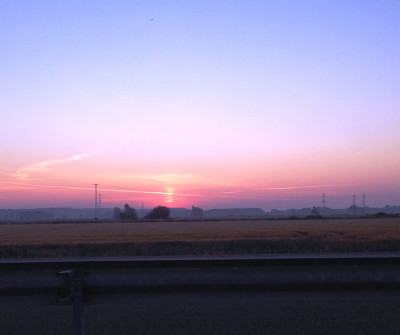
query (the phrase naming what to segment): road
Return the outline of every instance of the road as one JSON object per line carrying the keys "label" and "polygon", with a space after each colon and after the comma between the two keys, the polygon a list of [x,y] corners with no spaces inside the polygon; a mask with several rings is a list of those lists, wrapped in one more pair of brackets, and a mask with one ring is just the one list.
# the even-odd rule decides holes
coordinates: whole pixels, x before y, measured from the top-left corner
{"label": "road", "polygon": [[[313,292],[284,292],[206,293],[180,294],[175,293],[123,295],[119,302],[115,295],[109,302],[107,297],[92,303],[88,301],[85,305],[84,316],[85,334],[191,334],[303,334],[398,334],[400,327],[400,293],[391,291]],[[72,306],[66,305],[43,304],[40,298],[29,297],[16,299],[0,298],[0,333],[5,334],[17,334],[68,335],[73,334],[72,323]],[[32,299],[38,299],[38,303],[33,303]]]}
{"label": "road", "polygon": [[[138,258],[128,259],[4,261],[0,263],[0,334],[73,334],[73,316],[72,297],[65,305],[55,302],[61,298],[79,292],[84,299],[83,308],[83,321],[86,334],[238,334],[398,334],[400,327],[400,254],[305,255],[226,257]],[[56,276],[59,270],[76,269],[76,277],[60,276]],[[80,292],[74,284],[83,282],[83,288]]]}

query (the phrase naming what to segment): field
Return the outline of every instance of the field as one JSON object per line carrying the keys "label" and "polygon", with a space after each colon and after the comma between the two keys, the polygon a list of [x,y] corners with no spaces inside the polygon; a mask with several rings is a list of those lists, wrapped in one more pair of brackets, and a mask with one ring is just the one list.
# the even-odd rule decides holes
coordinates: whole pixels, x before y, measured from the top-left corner
{"label": "field", "polygon": [[118,222],[94,223],[7,224],[0,225],[0,245],[34,245],[53,244],[57,245],[91,243],[97,244],[110,243],[146,243],[180,241],[185,242],[193,242],[264,239],[271,240],[313,238],[329,241],[372,241],[390,239],[400,239],[400,218],[375,218],[373,219],[352,219],[288,220],[224,221],[156,222]]}
{"label": "field", "polygon": [[136,222],[58,223],[44,224],[0,224],[0,258],[26,257],[90,256],[97,255],[159,255],[182,254],[271,253],[296,252],[385,251],[400,251],[400,218],[372,218],[368,219],[329,219],[307,220],[248,220],[238,221]]}

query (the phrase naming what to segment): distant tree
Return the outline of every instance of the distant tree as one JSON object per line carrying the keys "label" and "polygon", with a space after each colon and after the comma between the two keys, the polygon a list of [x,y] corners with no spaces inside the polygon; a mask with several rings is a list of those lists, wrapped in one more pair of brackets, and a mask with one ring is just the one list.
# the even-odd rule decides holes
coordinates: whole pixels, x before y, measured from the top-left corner
{"label": "distant tree", "polygon": [[203,217],[204,215],[203,209],[199,207],[193,206],[192,205],[192,209],[191,212],[193,217]]}
{"label": "distant tree", "polygon": [[311,211],[311,215],[319,215],[319,212],[315,206],[314,205]]}
{"label": "distant tree", "polygon": [[379,218],[382,218],[387,216],[388,215],[384,212],[377,212],[375,216]]}
{"label": "distant tree", "polygon": [[146,215],[146,218],[153,219],[165,219],[169,218],[170,214],[170,209],[164,206],[156,206],[158,207],[153,208],[151,212]]}
{"label": "distant tree", "polygon": [[131,207],[127,204],[124,205],[124,210],[121,214],[121,219],[124,220],[137,220],[138,217],[135,209]]}
{"label": "distant tree", "polygon": [[114,208],[113,214],[113,218],[117,220],[137,220],[138,217],[135,209],[131,207],[127,204],[125,204],[124,207],[124,211],[121,211],[121,209],[117,207]]}
{"label": "distant tree", "polygon": [[112,215],[113,219],[117,220],[121,220],[121,209],[118,207],[114,207],[113,213]]}

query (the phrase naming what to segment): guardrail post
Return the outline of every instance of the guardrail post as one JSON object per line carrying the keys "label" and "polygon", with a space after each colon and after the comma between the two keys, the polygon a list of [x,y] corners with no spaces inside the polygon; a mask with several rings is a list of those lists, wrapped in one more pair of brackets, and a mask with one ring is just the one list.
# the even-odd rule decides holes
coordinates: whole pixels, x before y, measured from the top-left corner
{"label": "guardrail post", "polygon": [[82,276],[78,275],[74,269],[57,272],[57,276],[62,276],[65,280],[64,289],[57,298],[57,302],[64,303],[72,302],[73,306],[74,331],[73,335],[84,335],[83,318],[83,281]]}

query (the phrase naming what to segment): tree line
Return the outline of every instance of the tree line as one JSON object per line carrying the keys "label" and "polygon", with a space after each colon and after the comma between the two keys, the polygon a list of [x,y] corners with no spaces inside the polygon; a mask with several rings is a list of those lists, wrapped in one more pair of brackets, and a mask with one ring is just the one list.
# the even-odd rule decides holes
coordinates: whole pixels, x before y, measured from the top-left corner
{"label": "tree line", "polygon": [[[118,207],[114,207],[113,214],[113,218],[116,220],[131,221],[139,219],[136,211],[135,208],[131,207],[127,204],[126,205],[125,203],[123,211]],[[170,210],[168,207],[162,206],[158,206],[154,208],[144,217],[147,219],[168,219],[170,215]]]}

